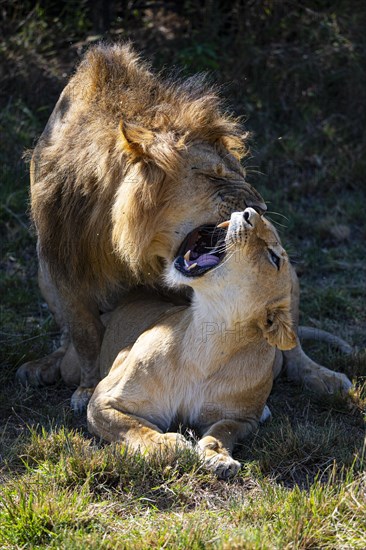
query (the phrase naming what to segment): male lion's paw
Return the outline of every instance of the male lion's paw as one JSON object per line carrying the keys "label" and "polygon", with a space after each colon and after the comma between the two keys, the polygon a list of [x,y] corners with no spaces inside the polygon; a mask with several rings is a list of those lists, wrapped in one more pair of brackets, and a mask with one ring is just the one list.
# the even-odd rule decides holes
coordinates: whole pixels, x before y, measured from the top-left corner
{"label": "male lion's paw", "polygon": [[19,367],[16,373],[16,380],[25,386],[29,385],[34,387],[38,387],[55,384],[60,379],[60,371],[59,366],[62,356],[56,352],[41,359],[27,362]]}
{"label": "male lion's paw", "polygon": [[240,463],[228,455],[219,453],[212,456],[205,458],[205,466],[213,473],[219,478],[225,480],[235,476],[237,474],[241,467]]}
{"label": "male lion's paw", "polygon": [[95,387],[87,388],[82,387],[78,387],[73,394],[71,398],[71,402],[70,404],[71,408],[75,414],[79,415],[85,412],[90,399],[94,391]]}
{"label": "male lion's paw", "polygon": [[271,411],[267,405],[265,405],[261,416],[259,420],[259,423],[262,424],[266,422],[267,420],[271,419],[272,415]]}
{"label": "male lion's paw", "polygon": [[352,383],[345,374],[331,371],[325,368],[323,368],[315,373],[310,373],[305,375],[303,381],[305,387],[319,394],[334,394],[339,392],[345,395],[352,387]]}

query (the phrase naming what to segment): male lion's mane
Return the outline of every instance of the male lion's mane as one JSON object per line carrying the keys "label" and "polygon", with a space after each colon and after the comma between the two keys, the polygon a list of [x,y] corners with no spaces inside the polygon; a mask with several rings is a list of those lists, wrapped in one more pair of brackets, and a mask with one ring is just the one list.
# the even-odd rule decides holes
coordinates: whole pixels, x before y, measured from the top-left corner
{"label": "male lion's mane", "polygon": [[154,281],[161,270],[158,256],[148,252],[156,240],[163,247],[168,238],[161,227],[171,194],[175,192],[175,181],[184,152],[197,141],[214,144],[221,156],[231,153],[239,159],[244,153],[245,136],[239,121],[226,113],[214,87],[208,85],[203,75],[185,79],[154,74],[139,58],[129,45],[99,45],[90,49],[62,94],[34,153],[31,165],[32,197],[32,217],[39,235],[40,256],[46,260],[54,280],[61,286],[63,280],[82,281],[90,296],[95,291],[99,296],[121,280],[139,282]]}

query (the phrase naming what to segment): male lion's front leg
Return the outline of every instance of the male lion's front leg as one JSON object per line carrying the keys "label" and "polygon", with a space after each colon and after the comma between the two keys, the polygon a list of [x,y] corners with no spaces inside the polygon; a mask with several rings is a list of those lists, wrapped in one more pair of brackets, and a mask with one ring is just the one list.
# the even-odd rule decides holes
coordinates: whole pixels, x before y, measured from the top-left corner
{"label": "male lion's front leg", "polygon": [[[301,346],[299,339],[297,337],[297,346],[291,350],[283,352],[284,360],[284,367],[287,377],[295,382],[302,384],[307,388],[319,394],[331,394],[339,392],[346,393],[352,387],[352,383],[344,373],[335,372],[318,364],[305,354]],[[300,294],[298,278],[294,269],[292,267],[292,284],[291,307],[294,325],[297,329],[299,322],[299,304]]]}
{"label": "male lion's front leg", "polygon": [[[57,382],[61,376],[66,383],[74,384],[79,382],[79,386],[71,398],[71,406],[75,413],[83,412],[100,378],[98,359],[104,332],[104,328],[97,305],[85,297],[77,288],[67,292],[59,289],[52,279],[47,263],[40,256],[38,279],[41,292],[61,331],[61,345],[57,350],[43,358],[25,363],[18,370],[16,374],[17,379],[24,385],[39,386],[51,385]],[[70,338],[73,344],[70,348]]]}
{"label": "male lion's front leg", "polygon": [[258,426],[258,422],[253,418],[241,422],[230,420],[222,420],[212,425],[199,441],[198,446],[203,456],[205,466],[220,478],[226,479],[235,476],[241,467],[240,463],[232,458],[231,453],[234,446],[237,441],[243,439],[253,431]]}
{"label": "male lion's front leg", "polygon": [[47,356],[40,359],[30,361],[23,364],[18,368],[16,375],[17,380],[24,385],[36,386],[43,386],[55,384],[60,379],[60,366],[70,342],[68,327],[65,318],[60,295],[51,278],[47,264],[40,259],[38,274],[38,281],[42,296],[46,300],[48,307],[61,331],[60,347]]}
{"label": "male lion's front leg", "polygon": [[345,374],[339,372],[335,372],[323,366],[318,364],[305,354],[298,339],[298,344],[295,348],[284,353],[284,364],[286,375],[288,379],[301,384],[306,388],[311,390],[318,394],[333,394],[339,392],[345,394],[352,388],[352,383]]}
{"label": "male lion's front leg", "polygon": [[[71,340],[76,352],[80,371],[80,381],[79,386],[71,397],[71,408],[76,413],[80,413],[84,412],[97,384],[100,380],[99,363],[99,356],[104,332],[105,328],[100,318],[99,312],[95,304],[81,301],[75,302],[69,302],[67,307]],[[73,368],[73,365],[63,365],[63,369]]]}
{"label": "male lion's front leg", "polygon": [[141,417],[127,412],[122,400],[104,395],[94,395],[89,403],[87,413],[88,430],[94,434],[109,442],[125,442],[130,450],[143,452],[145,454],[153,454],[159,451],[168,452],[183,448],[191,447],[188,441],[180,434],[171,432],[163,433],[156,425]]}

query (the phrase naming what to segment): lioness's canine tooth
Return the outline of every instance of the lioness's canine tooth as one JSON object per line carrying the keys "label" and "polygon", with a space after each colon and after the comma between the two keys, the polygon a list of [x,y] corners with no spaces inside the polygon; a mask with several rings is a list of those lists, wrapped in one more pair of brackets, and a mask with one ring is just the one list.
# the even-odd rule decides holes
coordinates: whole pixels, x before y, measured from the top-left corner
{"label": "lioness's canine tooth", "polygon": [[199,264],[195,263],[193,264],[192,264],[186,269],[190,270],[197,266]]}
{"label": "lioness's canine tooth", "polygon": [[230,222],[230,220],[226,221],[225,221],[217,225],[217,228],[227,228],[229,226]]}
{"label": "lioness's canine tooth", "polygon": [[184,256],[184,260],[186,260],[188,262],[190,258],[190,254],[191,252],[189,249]]}

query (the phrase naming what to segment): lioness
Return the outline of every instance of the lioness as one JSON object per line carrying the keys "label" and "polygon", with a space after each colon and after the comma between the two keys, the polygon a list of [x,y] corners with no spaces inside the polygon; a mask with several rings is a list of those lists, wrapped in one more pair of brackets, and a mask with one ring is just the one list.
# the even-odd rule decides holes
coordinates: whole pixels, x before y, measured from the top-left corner
{"label": "lioness", "polygon": [[[287,255],[273,226],[250,207],[243,212],[233,212],[227,230],[218,228],[214,234],[201,231],[201,240],[210,240],[211,252],[206,254],[207,241],[203,252],[196,246],[190,250],[193,236],[189,237],[165,271],[169,284],[190,286],[193,290],[192,304],[189,308],[170,307],[154,299],[135,302],[116,310],[109,321],[101,356],[102,374],[110,368],[110,351],[118,341],[125,342],[126,335],[121,339],[119,327],[127,312],[137,339],[133,345],[121,350],[107,376],[98,385],[88,406],[88,426],[90,431],[109,441],[124,441],[130,449],[152,452],[161,446],[174,447],[185,442],[183,436],[168,430],[180,423],[194,427],[201,435],[198,445],[207,466],[219,476],[225,478],[235,474],[241,465],[230,456],[233,445],[257,426],[272,386],[273,370],[282,360],[281,350],[289,350],[297,345],[291,317],[291,270]],[[146,315],[158,317],[150,328],[146,328]]]}
{"label": "lioness", "polygon": [[[183,239],[193,230],[205,224],[216,224],[248,206],[262,214],[266,209],[263,199],[245,180],[245,172],[239,161],[245,150],[245,135],[238,121],[224,113],[215,90],[204,85],[200,76],[182,81],[153,74],[128,45],[98,46],[90,49],[63,92],[34,151],[31,163],[31,212],[38,236],[39,280],[41,290],[62,331],[61,348],[45,358],[22,365],[16,374],[21,382],[35,385],[55,383],[60,374],[60,364],[71,378],[73,366],[64,356],[71,338],[81,364],[79,385],[71,400],[74,411],[83,410],[99,379],[98,358],[104,330],[99,312],[112,310],[126,291],[138,284],[156,285],[161,282],[164,263],[170,262]],[[314,371],[314,366],[298,345],[287,364],[289,376],[301,380],[315,381],[322,389],[323,381]],[[345,385],[336,378],[328,385],[331,390]],[[293,273],[293,292],[298,292],[297,280]]]}

